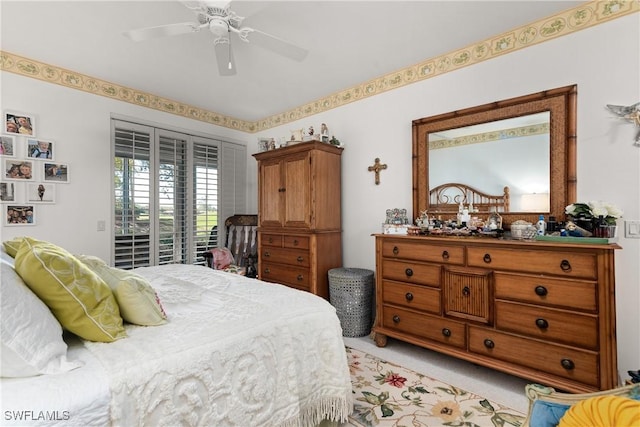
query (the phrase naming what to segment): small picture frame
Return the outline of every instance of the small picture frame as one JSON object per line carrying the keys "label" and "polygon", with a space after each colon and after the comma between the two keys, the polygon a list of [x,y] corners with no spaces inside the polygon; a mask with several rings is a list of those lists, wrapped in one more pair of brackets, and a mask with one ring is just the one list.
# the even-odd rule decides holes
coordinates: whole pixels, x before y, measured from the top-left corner
{"label": "small picture frame", "polygon": [[7,226],[21,226],[36,225],[36,219],[34,205],[13,205],[9,204],[11,205],[6,205],[6,209],[4,211],[5,215],[4,224]]}
{"label": "small picture frame", "polygon": [[42,169],[43,177],[43,181],[53,183],[69,183],[69,164],[64,164],[44,162]]}
{"label": "small picture frame", "polygon": [[26,157],[30,159],[41,160],[54,160],[54,141],[43,140],[34,138],[28,138],[27,141],[27,150]]}
{"label": "small picture frame", "polygon": [[41,183],[27,183],[26,198],[26,203],[55,203],[56,199],[56,185],[51,183]]}
{"label": "small picture frame", "polygon": [[17,203],[16,194],[16,189],[17,183],[11,182],[0,182],[0,202],[5,203]]}
{"label": "small picture frame", "polygon": [[14,157],[16,150],[16,145],[15,136],[7,135],[0,135],[0,156]]}
{"label": "small picture frame", "polygon": [[3,164],[3,179],[10,180],[19,180],[23,181],[28,180],[34,180],[34,166],[32,161],[23,160],[17,159],[4,159]]}
{"label": "small picture frame", "polygon": [[24,136],[36,136],[36,132],[35,119],[33,115],[7,111],[4,114],[5,126],[4,133]]}

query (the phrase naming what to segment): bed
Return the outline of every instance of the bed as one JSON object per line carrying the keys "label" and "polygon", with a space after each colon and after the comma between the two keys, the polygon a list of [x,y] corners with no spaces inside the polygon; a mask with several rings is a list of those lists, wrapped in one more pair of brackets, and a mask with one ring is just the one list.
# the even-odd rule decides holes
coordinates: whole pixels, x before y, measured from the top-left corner
{"label": "bed", "polygon": [[457,213],[459,205],[471,206],[479,212],[509,212],[510,206],[510,199],[509,186],[504,186],[502,194],[492,195],[478,190],[468,185],[459,183],[445,183],[431,189],[429,193],[429,211],[437,213]]}
{"label": "bed", "polygon": [[[128,272],[113,269],[94,257],[74,256],[50,244],[65,257],[73,257],[73,268],[76,278],[70,288],[81,282],[76,275],[89,271],[102,279],[111,289],[124,320],[119,325],[106,323],[97,333],[108,334],[111,338],[84,339],[49,321],[34,325],[38,300],[60,319],[57,309],[36,287],[24,284],[33,279],[24,268],[26,251],[22,241],[14,258],[2,251],[2,400],[2,425],[155,426],[237,425],[242,426],[312,426],[324,420],[345,422],[353,406],[351,384],[340,324],[333,307],[325,300],[309,293],[201,266],[176,264],[141,268]],[[5,368],[12,365],[5,358],[16,350],[17,332],[16,322],[28,323],[21,343],[34,339],[32,335],[53,337],[53,363],[43,364],[39,355],[29,368],[40,371],[12,378],[5,377]],[[124,287],[131,292],[130,281],[152,297],[136,301],[154,305],[155,312],[126,306]],[[146,311],[147,317],[133,320],[148,325],[130,324],[126,316],[138,316]],[[40,353],[46,344],[35,341]],[[39,241],[28,239],[31,246],[38,247]],[[63,270],[51,262],[49,270]],[[13,328],[8,328],[8,316],[12,316]],[[24,315],[28,303],[30,315]],[[56,336],[65,341],[55,342]]]}

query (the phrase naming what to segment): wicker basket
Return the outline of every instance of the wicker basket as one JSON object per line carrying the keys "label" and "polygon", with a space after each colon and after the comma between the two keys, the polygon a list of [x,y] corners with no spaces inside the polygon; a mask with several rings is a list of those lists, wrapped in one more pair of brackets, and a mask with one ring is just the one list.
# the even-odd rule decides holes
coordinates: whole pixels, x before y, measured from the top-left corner
{"label": "wicker basket", "polygon": [[372,305],[374,285],[374,272],[370,270],[357,268],[335,268],[328,271],[330,302],[335,308],[343,330],[343,337],[361,337],[370,333],[372,324]]}

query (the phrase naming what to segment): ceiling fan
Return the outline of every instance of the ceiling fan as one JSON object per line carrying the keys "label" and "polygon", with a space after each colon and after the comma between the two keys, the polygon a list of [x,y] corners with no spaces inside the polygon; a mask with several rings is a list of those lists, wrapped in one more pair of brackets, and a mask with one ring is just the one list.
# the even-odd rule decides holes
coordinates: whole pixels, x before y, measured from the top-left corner
{"label": "ceiling fan", "polygon": [[220,76],[230,76],[236,74],[236,68],[231,45],[231,34],[235,33],[242,42],[254,44],[294,60],[301,61],[305,58],[308,52],[307,50],[277,37],[255,29],[241,26],[244,17],[239,16],[230,9],[231,1],[180,1],[187,7],[196,13],[198,23],[192,22],[179,23],[131,30],[123,34],[134,41],[142,41],[154,38],[198,32],[207,28],[215,37],[213,41]]}

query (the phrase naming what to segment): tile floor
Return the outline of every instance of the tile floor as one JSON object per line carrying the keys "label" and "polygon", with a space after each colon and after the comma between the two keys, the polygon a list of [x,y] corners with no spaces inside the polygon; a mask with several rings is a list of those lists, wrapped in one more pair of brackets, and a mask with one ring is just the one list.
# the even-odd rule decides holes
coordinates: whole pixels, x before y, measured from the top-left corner
{"label": "tile floor", "polygon": [[445,355],[407,343],[390,338],[388,340],[387,346],[382,348],[376,346],[374,342],[369,336],[355,338],[344,337],[345,345],[368,353],[463,389],[526,414],[528,407],[528,401],[524,392],[525,385],[532,381],[526,380],[483,367]]}

